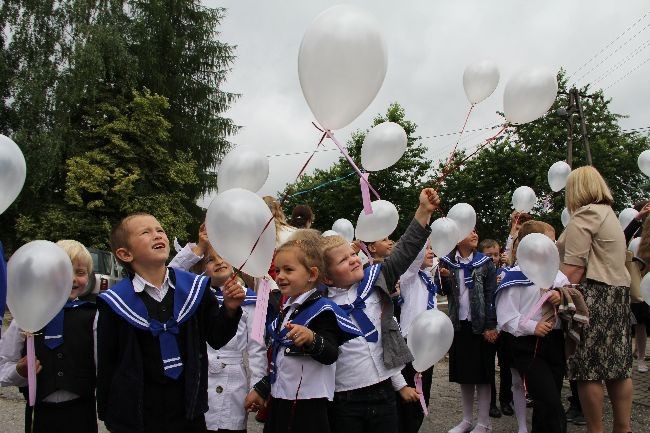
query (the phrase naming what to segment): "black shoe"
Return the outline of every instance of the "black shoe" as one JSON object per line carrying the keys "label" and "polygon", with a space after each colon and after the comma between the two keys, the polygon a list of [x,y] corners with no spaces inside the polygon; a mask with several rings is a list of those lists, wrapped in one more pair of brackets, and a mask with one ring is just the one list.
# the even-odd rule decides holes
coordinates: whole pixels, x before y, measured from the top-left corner
{"label": "black shoe", "polygon": [[501,410],[502,414],[508,416],[512,416],[514,413],[514,411],[510,403],[502,403],[501,406]]}
{"label": "black shoe", "polygon": [[489,412],[489,416],[493,418],[499,418],[502,416],[501,412],[497,406],[495,405],[491,405],[490,408]]}

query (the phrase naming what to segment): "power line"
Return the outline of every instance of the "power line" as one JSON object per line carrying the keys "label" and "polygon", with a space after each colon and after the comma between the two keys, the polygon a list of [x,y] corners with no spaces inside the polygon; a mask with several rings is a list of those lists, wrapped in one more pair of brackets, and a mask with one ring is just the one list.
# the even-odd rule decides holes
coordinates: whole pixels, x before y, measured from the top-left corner
{"label": "power line", "polygon": [[649,46],[650,46],[650,39],[643,44],[635,49],[634,51],[621,61],[608,69],[605,73],[602,74],[592,82],[591,81],[592,85],[597,83],[601,81],[612,73],[619,70],[620,67],[627,63],[634,58]]}
{"label": "power line", "polygon": [[637,66],[630,70],[624,75],[620,78],[613,82],[608,86],[603,89],[603,91],[604,91],[612,87],[620,82],[626,78],[634,72],[643,66],[647,63],[650,62],[650,57],[648,57],[641,63],[637,65]]}
{"label": "power line", "polygon": [[620,34],[583,64],[574,72],[567,78],[567,81],[571,79],[575,75],[588,65],[611,46],[615,43],[628,32],[633,28],[647,16],[650,14],[650,11],[648,11],[640,18],[633,23]]}

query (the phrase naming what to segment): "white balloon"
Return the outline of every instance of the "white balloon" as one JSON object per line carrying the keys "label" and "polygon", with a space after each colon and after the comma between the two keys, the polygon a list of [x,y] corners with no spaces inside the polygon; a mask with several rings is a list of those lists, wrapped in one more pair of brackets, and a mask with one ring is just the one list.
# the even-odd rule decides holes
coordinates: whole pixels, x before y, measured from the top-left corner
{"label": "white balloon", "polygon": [[414,357],[413,368],[418,372],[422,372],[426,370],[443,358],[450,348],[453,341],[454,333],[453,324],[446,314],[436,309],[431,309],[418,314],[412,323],[408,332],[407,344]]}
{"label": "white balloon", "polygon": [[623,230],[625,230],[631,221],[637,216],[639,212],[636,209],[632,208],[626,208],[621,211],[619,215],[619,221],[621,226]]}
{"label": "white balloon", "polygon": [[62,248],[51,242],[43,240],[37,240],[28,243],[19,248],[11,257],[7,265],[7,305],[18,325],[22,330],[33,333],[39,331],[56,316],[63,307],[71,294],[73,278],[73,270],[70,258]]}
{"label": "white balloon", "polygon": [[636,256],[638,253],[641,237],[637,237],[633,239],[629,242],[628,249],[630,251]]}
{"label": "white balloon", "polygon": [[242,188],[256,193],[265,183],[269,174],[269,161],[266,157],[250,146],[244,145],[240,145],[231,150],[223,159],[218,171],[217,183],[218,191],[223,192],[229,189],[236,188]]}
{"label": "white balloon", "polygon": [[371,202],[373,213],[368,215],[362,210],[358,218],[356,228],[356,238],[365,242],[374,242],[385,238],[391,235],[397,226],[399,219],[398,211],[394,205],[388,201],[384,200],[378,200]]}
{"label": "white balloon", "polygon": [[387,68],[386,46],[380,24],[362,9],[351,5],[338,5],[329,8],[316,17],[307,30],[301,43],[298,59],[298,73],[303,94],[312,112],[322,127],[332,130],[340,129],[348,125],[362,113],[374,99],[384,80]]}
{"label": "white balloon", "polygon": [[434,221],[431,225],[430,244],[434,253],[438,257],[443,257],[450,253],[455,247],[459,241],[460,237],[460,231],[456,222],[450,218],[446,217],[442,217]]}
{"label": "white balloon", "polygon": [[535,193],[530,187],[526,186],[519,186],[514,192],[512,198],[512,204],[514,209],[519,212],[524,212],[526,213],[531,212],[535,205],[537,200]]}
{"label": "white balloon", "polygon": [[535,120],[543,116],[553,104],[556,98],[558,87],[556,73],[547,68],[541,67],[531,67],[519,71],[511,77],[506,85],[504,93],[504,113],[508,122],[512,124],[524,124]]}
{"label": "white balloon", "polygon": [[564,161],[558,161],[553,164],[549,169],[547,175],[549,184],[551,188],[555,193],[563,189],[566,185],[568,177],[571,171],[571,167]]}
{"label": "white balloon", "polygon": [[324,232],[320,235],[323,237],[336,236],[340,236],[338,235],[340,234],[333,230],[328,230]]}
{"label": "white balloon", "polygon": [[209,206],[206,218],[206,224],[209,241],[217,253],[227,262],[236,267],[242,266],[241,271],[254,277],[263,277],[268,272],[273,256],[276,243],[276,231],[272,215],[264,200],[253,192],[239,188],[234,188],[218,194]]}
{"label": "white balloon", "polygon": [[407,135],[403,128],[399,124],[392,122],[384,122],[372,128],[365,138],[361,150],[361,161],[363,168],[369,171],[377,171],[385,169],[396,163],[402,156],[407,148]]}
{"label": "white balloon", "polygon": [[518,246],[516,251],[517,261],[521,270],[527,278],[537,285],[542,288],[551,288],[555,280],[560,264],[559,253],[555,244],[549,237],[541,233],[532,233],[525,236]]}
{"label": "white balloon", "polygon": [[451,208],[447,214],[447,217],[455,222],[459,230],[459,237],[457,242],[459,242],[465,238],[474,230],[476,223],[476,213],[473,207],[466,203],[458,203]]}
{"label": "white balloon", "polygon": [[355,231],[354,227],[350,221],[344,218],[336,220],[332,226],[332,230],[344,238],[349,242],[353,241],[355,237]]}
{"label": "white balloon", "polygon": [[570,220],[570,214],[567,208],[564,208],[561,215],[561,221],[563,226],[566,227],[568,224]]}
{"label": "white balloon", "polygon": [[479,103],[491,95],[497,87],[500,76],[497,65],[493,61],[485,59],[467,66],[463,74],[463,86],[468,99],[473,104]]}
{"label": "white balloon", "polygon": [[4,135],[0,134],[0,215],[15,201],[23,187],[26,176],[26,164],[23,154],[14,141]]}
{"label": "white balloon", "polygon": [[645,275],[641,281],[640,285],[640,289],[641,297],[644,301],[645,303],[650,304],[650,273],[649,273]]}
{"label": "white balloon", "polygon": [[650,150],[645,150],[639,155],[638,160],[638,165],[640,169],[645,175],[650,177]]}

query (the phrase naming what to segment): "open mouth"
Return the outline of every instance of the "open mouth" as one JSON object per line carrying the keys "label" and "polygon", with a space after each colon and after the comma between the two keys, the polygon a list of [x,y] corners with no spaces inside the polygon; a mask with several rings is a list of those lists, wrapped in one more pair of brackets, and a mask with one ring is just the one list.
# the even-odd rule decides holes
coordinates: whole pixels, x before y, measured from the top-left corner
{"label": "open mouth", "polygon": [[163,242],[158,242],[160,243],[155,243],[152,248],[156,250],[164,249],[166,248],[166,244]]}
{"label": "open mouth", "polygon": [[219,272],[227,270],[229,268],[226,266],[220,266],[215,268],[215,272]]}

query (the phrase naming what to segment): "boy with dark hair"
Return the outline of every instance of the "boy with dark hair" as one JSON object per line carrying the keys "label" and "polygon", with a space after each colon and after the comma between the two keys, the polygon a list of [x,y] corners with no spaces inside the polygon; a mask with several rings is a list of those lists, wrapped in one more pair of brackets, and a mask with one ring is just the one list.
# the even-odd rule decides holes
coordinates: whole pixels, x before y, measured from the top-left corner
{"label": "boy with dark hair", "polygon": [[169,240],[155,217],[144,212],[125,217],[111,232],[111,247],[115,256],[130,272],[130,277],[98,296],[97,353],[97,399],[98,415],[112,433],[159,433],[204,432],[206,428],[204,414],[207,410],[207,363],[206,342],[216,349],[226,344],[235,334],[242,311],[240,307],[245,294],[236,284],[225,290],[222,308],[208,287],[210,278],[166,267],[169,251]]}

